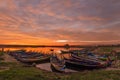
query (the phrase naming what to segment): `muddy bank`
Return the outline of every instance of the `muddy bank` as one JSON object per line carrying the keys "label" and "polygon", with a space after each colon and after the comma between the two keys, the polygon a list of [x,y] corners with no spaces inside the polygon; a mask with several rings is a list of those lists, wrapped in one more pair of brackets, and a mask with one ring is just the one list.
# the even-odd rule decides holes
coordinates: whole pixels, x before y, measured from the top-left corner
{"label": "muddy bank", "polygon": [[4,61],[2,62],[19,62],[11,56],[6,53],[4,53]]}
{"label": "muddy bank", "polygon": [[[37,64],[36,67],[37,68],[48,71],[52,72],[51,68],[50,67],[50,63],[44,63],[42,64]],[[74,73],[72,72],[78,72],[78,71],[70,69],[65,69],[66,74],[67,73],[72,73],[70,72]]]}

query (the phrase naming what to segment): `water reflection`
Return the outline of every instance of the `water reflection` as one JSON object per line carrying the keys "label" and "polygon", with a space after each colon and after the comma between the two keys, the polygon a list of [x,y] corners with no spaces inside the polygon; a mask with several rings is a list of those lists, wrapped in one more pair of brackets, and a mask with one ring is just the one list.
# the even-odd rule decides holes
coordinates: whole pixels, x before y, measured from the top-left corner
{"label": "water reflection", "polygon": [[[4,48],[4,51],[8,51],[7,50],[11,51],[24,49],[25,50],[28,52],[30,51],[33,52],[41,52],[45,54],[52,54],[51,49],[55,50],[54,51],[54,53],[59,54],[58,51],[63,50],[77,50],[75,49],[80,50],[83,48],[68,48],[70,49],[56,47],[38,47],[34,48],[30,47],[22,47],[20,48]],[[70,57],[70,54],[64,54],[65,57],[68,58]]]}
{"label": "water reflection", "polygon": [[[40,47],[34,48],[28,47],[24,48],[26,47],[22,47],[20,48],[4,48],[5,51],[10,50],[10,51],[23,49],[27,51],[40,52],[49,53],[50,51],[50,49],[54,49],[54,52],[58,52],[60,50],[67,50],[64,48],[52,47]],[[80,50],[83,48],[69,48],[69,50],[77,50],[75,49]]]}

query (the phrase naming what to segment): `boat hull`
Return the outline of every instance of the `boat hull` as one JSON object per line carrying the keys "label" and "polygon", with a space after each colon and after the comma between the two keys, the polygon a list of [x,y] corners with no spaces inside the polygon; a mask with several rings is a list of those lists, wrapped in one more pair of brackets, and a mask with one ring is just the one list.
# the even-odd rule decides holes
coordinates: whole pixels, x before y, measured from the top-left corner
{"label": "boat hull", "polygon": [[51,63],[51,67],[50,65],[52,71],[54,72],[58,72],[63,73],[66,71],[64,70],[60,70],[60,67],[59,69],[57,68],[52,64]]}
{"label": "boat hull", "polygon": [[65,64],[67,68],[72,68],[76,69],[74,68],[82,70],[85,69],[97,69],[102,68],[100,66],[96,65],[90,66],[92,65],[86,65],[74,62],[69,61],[65,61]]}
{"label": "boat hull", "polygon": [[61,73],[65,72],[65,62],[58,59],[58,57],[54,56],[53,55],[50,59],[51,69],[53,72],[63,72]]}
{"label": "boat hull", "polygon": [[41,63],[50,62],[50,57],[46,57],[45,59],[44,57],[40,59],[33,59],[21,58],[17,58],[17,60],[23,63],[30,63],[28,64],[37,63]]}

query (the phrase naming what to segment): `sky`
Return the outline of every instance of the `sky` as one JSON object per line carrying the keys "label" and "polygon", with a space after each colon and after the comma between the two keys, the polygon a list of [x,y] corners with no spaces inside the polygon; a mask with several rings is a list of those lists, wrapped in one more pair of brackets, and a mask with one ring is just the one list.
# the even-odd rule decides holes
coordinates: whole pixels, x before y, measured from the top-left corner
{"label": "sky", "polygon": [[120,0],[0,0],[0,44],[15,44],[44,45],[50,45],[69,44],[79,45],[100,44],[116,44],[120,43]]}

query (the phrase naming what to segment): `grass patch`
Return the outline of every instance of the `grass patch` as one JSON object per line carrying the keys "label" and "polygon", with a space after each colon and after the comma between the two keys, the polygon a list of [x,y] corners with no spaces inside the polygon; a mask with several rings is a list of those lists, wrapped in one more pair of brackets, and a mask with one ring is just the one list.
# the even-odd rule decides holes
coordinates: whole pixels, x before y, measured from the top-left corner
{"label": "grass patch", "polygon": [[5,70],[7,71],[0,72],[0,80],[120,80],[119,74],[120,76],[120,71],[109,71],[99,70],[87,71],[75,73],[70,74],[66,74],[54,73],[41,70],[38,69],[34,67],[25,67],[21,64],[11,63],[0,63],[4,66],[10,66],[10,70]]}
{"label": "grass patch", "polygon": [[[0,80],[45,80],[45,78],[43,77],[41,72],[39,71],[37,71],[33,68],[26,68],[28,69],[24,68],[14,68],[16,69],[7,70],[9,71],[5,71],[1,73],[0,74]],[[39,75],[40,74],[42,75]]]}
{"label": "grass patch", "polygon": [[59,74],[44,71],[36,69],[37,68],[31,67],[19,67],[17,68],[13,68],[7,71],[1,72],[0,73],[0,80],[57,80],[62,79],[62,76],[57,75]]}
{"label": "grass patch", "polygon": [[120,52],[117,53],[117,57],[120,61]]}
{"label": "grass patch", "polygon": [[99,52],[108,52],[108,53],[113,51],[114,48],[112,47],[101,47],[99,50]]}
{"label": "grass patch", "polygon": [[3,55],[4,57],[4,53],[0,51],[0,61],[4,60]]}
{"label": "grass patch", "polygon": [[120,76],[119,78],[120,72],[118,71],[106,71],[100,70],[102,71],[89,71],[86,73],[82,72],[84,73],[78,73],[80,74],[77,73],[70,76],[68,80],[120,80]]}
{"label": "grass patch", "polygon": [[5,62],[0,62],[0,66],[4,67],[2,66],[6,67],[10,67],[10,69],[5,71],[0,72],[0,80],[50,80],[54,79],[55,80],[59,78],[59,75],[56,75],[56,73],[47,72],[42,70],[40,70],[34,67],[28,67],[27,65],[27,68],[24,64],[20,64],[8,62],[7,63]]}
{"label": "grass patch", "polygon": [[4,54],[5,53],[0,51],[0,56],[3,56]]}

